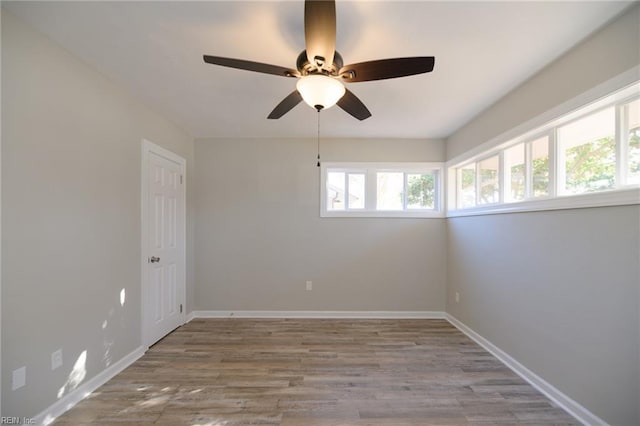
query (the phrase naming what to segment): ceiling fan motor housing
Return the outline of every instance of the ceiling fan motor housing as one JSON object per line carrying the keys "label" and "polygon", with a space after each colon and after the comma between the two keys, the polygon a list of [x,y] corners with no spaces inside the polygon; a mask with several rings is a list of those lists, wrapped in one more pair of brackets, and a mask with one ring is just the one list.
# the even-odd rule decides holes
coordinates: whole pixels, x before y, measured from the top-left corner
{"label": "ceiling fan motor housing", "polygon": [[343,60],[339,52],[335,51],[334,56],[333,63],[331,64],[322,63],[322,67],[317,64],[312,64],[308,59],[306,50],[303,50],[299,55],[296,61],[297,68],[303,76],[305,75],[322,74],[333,77],[337,77],[339,75],[339,71],[343,66]]}

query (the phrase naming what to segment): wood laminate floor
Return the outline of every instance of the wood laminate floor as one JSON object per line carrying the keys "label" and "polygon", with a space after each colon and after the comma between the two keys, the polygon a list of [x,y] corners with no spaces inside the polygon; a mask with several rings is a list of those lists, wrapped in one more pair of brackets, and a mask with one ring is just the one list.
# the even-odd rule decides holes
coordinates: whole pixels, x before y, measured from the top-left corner
{"label": "wood laminate floor", "polygon": [[285,426],[392,425],[455,425],[534,424],[575,425],[576,421],[491,355],[444,320],[212,319],[196,319],[173,332],[153,347],[141,358],[58,419],[57,425],[111,424],[215,426],[269,424]]}

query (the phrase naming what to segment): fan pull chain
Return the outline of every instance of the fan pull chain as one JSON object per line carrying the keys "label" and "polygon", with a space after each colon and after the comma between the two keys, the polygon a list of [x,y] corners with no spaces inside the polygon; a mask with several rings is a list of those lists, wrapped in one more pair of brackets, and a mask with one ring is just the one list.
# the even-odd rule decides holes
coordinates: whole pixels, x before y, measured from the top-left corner
{"label": "fan pull chain", "polygon": [[320,109],[318,109],[317,112],[317,167],[321,167],[320,160]]}

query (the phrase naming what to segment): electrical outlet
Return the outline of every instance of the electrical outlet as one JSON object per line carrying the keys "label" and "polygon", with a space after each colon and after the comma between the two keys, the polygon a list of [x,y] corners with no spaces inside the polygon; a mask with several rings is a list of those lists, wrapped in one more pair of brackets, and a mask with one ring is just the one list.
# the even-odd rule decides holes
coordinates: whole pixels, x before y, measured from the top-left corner
{"label": "electrical outlet", "polygon": [[307,291],[311,291],[312,289],[312,281],[306,281],[306,289]]}
{"label": "electrical outlet", "polygon": [[26,385],[26,366],[22,367],[17,369],[13,371],[12,380],[12,390],[16,390]]}
{"label": "electrical outlet", "polygon": [[459,292],[455,292],[455,302],[458,303],[460,298]]}
{"label": "electrical outlet", "polygon": [[62,353],[62,349],[59,349],[51,354],[51,370],[54,370],[62,366],[63,362]]}

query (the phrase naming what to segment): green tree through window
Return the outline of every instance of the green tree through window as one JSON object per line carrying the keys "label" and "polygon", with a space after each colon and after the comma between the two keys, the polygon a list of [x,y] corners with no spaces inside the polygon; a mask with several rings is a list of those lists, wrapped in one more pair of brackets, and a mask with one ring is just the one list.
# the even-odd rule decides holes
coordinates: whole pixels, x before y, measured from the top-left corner
{"label": "green tree through window", "polygon": [[435,188],[435,179],[433,174],[408,174],[407,179],[407,206],[411,208],[434,208]]}
{"label": "green tree through window", "polygon": [[604,137],[566,150],[565,175],[566,189],[572,192],[589,192],[612,188],[615,184],[615,177],[616,173],[615,166],[615,139],[612,137]]}

